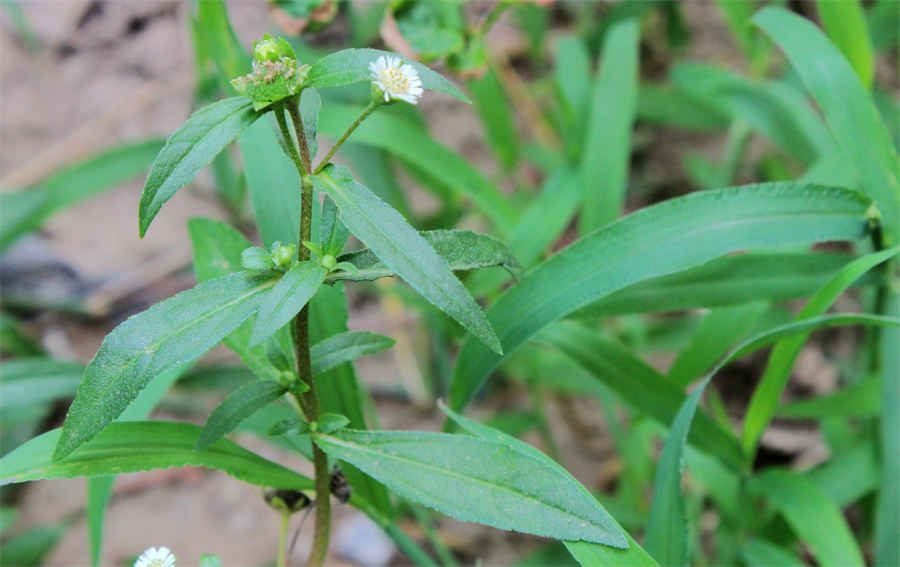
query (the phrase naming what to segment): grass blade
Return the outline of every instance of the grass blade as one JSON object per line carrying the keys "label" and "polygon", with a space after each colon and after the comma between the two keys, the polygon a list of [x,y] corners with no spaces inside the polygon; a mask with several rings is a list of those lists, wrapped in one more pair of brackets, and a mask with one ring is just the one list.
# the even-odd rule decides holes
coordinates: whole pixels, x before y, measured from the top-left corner
{"label": "grass blade", "polygon": [[583,207],[580,218],[580,233],[585,234],[617,218],[621,213],[626,192],[631,149],[631,134],[637,101],[638,70],[638,45],[640,34],[640,27],[636,18],[620,21],[612,26],[605,37],[600,65],[594,86],[585,143],[580,166]]}
{"label": "grass blade", "polygon": [[[733,251],[756,247],[768,247],[824,240],[858,239],[867,233],[869,201],[856,193],[840,189],[784,183],[774,183],[696,193],[648,207],[588,235],[528,272],[518,285],[507,290],[488,312],[491,324],[500,338],[506,356],[549,324],[584,306],[632,284],[691,268]],[[458,358],[451,387],[451,406],[457,411],[464,406],[494,368],[505,358],[470,340],[466,340]]]}

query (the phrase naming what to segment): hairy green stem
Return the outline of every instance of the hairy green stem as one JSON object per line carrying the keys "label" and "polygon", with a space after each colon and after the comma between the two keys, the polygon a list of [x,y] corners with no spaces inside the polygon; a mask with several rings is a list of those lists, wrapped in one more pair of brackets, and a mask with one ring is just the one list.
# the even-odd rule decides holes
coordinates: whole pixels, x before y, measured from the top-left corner
{"label": "hairy green stem", "polygon": [[[302,262],[310,259],[310,251],[301,244],[311,239],[313,191],[312,182],[308,174],[309,169],[304,166],[303,159],[308,159],[309,153],[302,122],[297,106],[299,96],[287,103],[287,111],[291,116],[301,146],[299,156],[283,113],[277,112],[279,126],[289,146],[293,161],[301,177],[301,207],[298,252],[298,260]],[[327,554],[330,528],[330,478],[326,454],[313,443],[313,457],[315,476],[315,526],[313,546],[306,564],[310,567],[319,567],[323,565]],[[294,395],[310,423],[316,421],[319,416],[319,404],[314,380],[311,368],[309,330],[309,306],[307,303],[301,310],[294,320],[295,349],[296,353],[298,378],[310,387],[306,392]]]}
{"label": "hairy green stem", "polygon": [[[286,105],[290,109],[292,103],[288,103],[284,106],[275,109],[275,114],[278,125],[284,139],[290,157],[302,178],[307,175],[308,168],[306,168],[299,154],[285,116],[285,113],[290,111],[285,109]],[[303,132],[302,127],[297,132]],[[302,242],[298,246],[302,244]]]}
{"label": "hairy green stem", "polygon": [[348,128],[337,142],[331,147],[329,151],[314,170],[314,174],[319,173],[330,161],[340,147],[362,122],[377,108],[383,103],[374,99],[364,110],[361,114]]}

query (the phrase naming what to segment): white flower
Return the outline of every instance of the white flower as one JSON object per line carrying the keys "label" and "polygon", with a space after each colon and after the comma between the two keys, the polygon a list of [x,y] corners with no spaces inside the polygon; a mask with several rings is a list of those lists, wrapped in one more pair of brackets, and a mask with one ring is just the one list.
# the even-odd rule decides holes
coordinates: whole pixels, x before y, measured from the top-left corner
{"label": "white flower", "polygon": [[422,84],[417,72],[410,64],[404,63],[399,57],[385,56],[380,56],[377,60],[369,64],[370,76],[374,84],[383,91],[385,103],[395,99],[403,100],[414,105],[423,92]]}
{"label": "white flower", "polygon": [[135,562],[134,567],[175,567],[176,558],[167,547],[152,547],[142,553]]}

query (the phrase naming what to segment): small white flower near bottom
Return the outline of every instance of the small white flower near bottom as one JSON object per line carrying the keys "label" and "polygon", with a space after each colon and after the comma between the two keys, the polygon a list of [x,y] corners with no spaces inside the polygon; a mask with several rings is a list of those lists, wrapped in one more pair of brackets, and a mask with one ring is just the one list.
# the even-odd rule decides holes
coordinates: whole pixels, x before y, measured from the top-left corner
{"label": "small white flower near bottom", "polygon": [[168,548],[164,547],[155,548],[151,547],[142,553],[135,562],[134,567],[175,567],[176,558]]}
{"label": "small white flower near bottom", "polygon": [[416,69],[398,57],[388,56],[380,56],[377,60],[369,64],[370,76],[374,84],[383,91],[385,103],[395,99],[403,100],[414,105],[423,92],[422,83]]}

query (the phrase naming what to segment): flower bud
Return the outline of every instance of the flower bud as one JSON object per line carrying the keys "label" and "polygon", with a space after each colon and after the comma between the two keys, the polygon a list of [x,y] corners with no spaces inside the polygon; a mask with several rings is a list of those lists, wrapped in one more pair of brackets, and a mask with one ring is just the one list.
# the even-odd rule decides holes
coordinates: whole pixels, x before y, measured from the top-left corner
{"label": "flower bud", "polygon": [[285,268],[290,267],[294,257],[296,246],[292,244],[288,245],[283,245],[279,242],[275,242],[272,247],[271,258],[276,268]]}
{"label": "flower bud", "polygon": [[266,33],[262,39],[254,43],[254,58],[258,63],[269,62],[277,62],[285,57],[291,59],[296,60],[295,52],[288,42],[283,38],[276,39]]}
{"label": "flower bud", "polygon": [[333,270],[337,264],[336,258],[330,254],[325,254],[321,259],[320,263],[322,267],[329,271]]}

